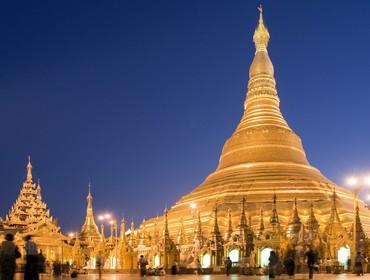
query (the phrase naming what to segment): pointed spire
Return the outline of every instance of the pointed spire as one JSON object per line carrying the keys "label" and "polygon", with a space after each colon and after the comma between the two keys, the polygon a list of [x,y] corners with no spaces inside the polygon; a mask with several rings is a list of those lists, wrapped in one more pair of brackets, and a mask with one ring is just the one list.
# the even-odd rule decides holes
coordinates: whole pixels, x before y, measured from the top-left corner
{"label": "pointed spire", "polygon": [[240,215],[239,227],[241,228],[247,226],[247,222],[245,212],[245,204],[246,202],[245,197],[243,197],[241,202]]}
{"label": "pointed spire", "polygon": [[27,174],[26,179],[27,183],[32,183],[32,169],[31,158],[29,155],[28,157],[27,170]]}
{"label": "pointed spire", "polygon": [[169,237],[168,222],[168,211],[166,207],[164,210],[164,227],[163,234],[165,237]]}
{"label": "pointed spire", "polygon": [[230,240],[231,237],[233,232],[232,223],[232,217],[231,210],[229,207],[228,211],[227,222],[227,229],[225,239],[226,241]]}
{"label": "pointed spire", "polygon": [[218,213],[217,206],[216,204],[213,210],[214,222],[213,227],[212,234],[216,235],[220,235],[220,232],[218,224]]}
{"label": "pointed spire", "polygon": [[126,221],[123,215],[121,222],[120,229],[120,239],[121,241],[125,241],[126,239]]}
{"label": "pointed spire", "polygon": [[91,183],[89,182],[88,186],[88,190],[87,203],[87,207],[88,209],[92,209],[92,202],[93,198],[91,192]]}
{"label": "pointed spire", "polygon": [[182,216],[180,219],[180,226],[177,237],[177,244],[182,245],[185,243],[185,232],[183,218]]}
{"label": "pointed spire", "polygon": [[195,232],[196,237],[198,237],[202,236],[202,230],[201,221],[200,212],[198,209],[197,214],[197,226]]}
{"label": "pointed spire", "polygon": [[333,186],[332,203],[331,208],[331,212],[330,216],[329,221],[336,222],[340,222],[340,220],[337,209],[336,203],[337,199],[335,186]]}
{"label": "pointed spire", "polygon": [[290,224],[291,223],[299,224],[301,223],[300,218],[298,213],[297,200],[295,196],[293,206],[293,214],[291,220]]}
{"label": "pointed spire", "polygon": [[259,20],[258,25],[255,31],[253,38],[254,44],[255,42],[256,52],[263,51],[267,51],[267,48],[270,36],[268,31],[265,25],[264,26],[263,13],[262,5],[261,4],[258,8],[260,14],[259,15]]}
{"label": "pointed spire", "polygon": [[274,227],[278,226],[279,224],[279,219],[277,211],[276,202],[276,193],[274,193],[273,198],[273,203],[271,216],[270,220],[270,224]]}
{"label": "pointed spire", "polygon": [[317,233],[319,226],[319,224],[315,216],[314,211],[313,203],[311,201],[310,209],[310,213],[307,224],[308,226],[309,233],[313,233],[310,235],[313,235]]}
{"label": "pointed spire", "polygon": [[260,209],[260,214],[259,227],[257,233],[257,237],[259,237],[260,238],[263,234],[265,228],[264,226],[263,211],[262,206]]}
{"label": "pointed spire", "polygon": [[93,197],[91,193],[91,185],[89,182],[88,187],[88,194],[86,198],[87,204],[85,221],[82,227],[80,234],[80,238],[83,242],[87,242],[90,238],[90,236],[93,241],[97,241],[102,238],[101,237],[99,231],[99,230],[95,222],[93,211]]}

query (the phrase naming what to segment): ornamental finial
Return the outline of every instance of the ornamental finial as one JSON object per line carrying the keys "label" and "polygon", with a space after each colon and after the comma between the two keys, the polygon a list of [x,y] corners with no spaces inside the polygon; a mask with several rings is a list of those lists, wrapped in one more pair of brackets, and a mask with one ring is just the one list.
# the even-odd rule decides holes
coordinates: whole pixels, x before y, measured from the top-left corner
{"label": "ornamental finial", "polygon": [[263,9],[261,4],[257,9],[258,9],[259,13],[259,20],[258,25],[255,31],[253,38],[256,48],[256,52],[261,51],[267,51],[267,47],[269,40],[270,36],[268,31],[265,25],[264,26],[263,15]]}
{"label": "ornamental finial", "polygon": [[27,182],[32,182],[32,167],[30,155],[28,157],[27,170],[27,174],[26,178]]}

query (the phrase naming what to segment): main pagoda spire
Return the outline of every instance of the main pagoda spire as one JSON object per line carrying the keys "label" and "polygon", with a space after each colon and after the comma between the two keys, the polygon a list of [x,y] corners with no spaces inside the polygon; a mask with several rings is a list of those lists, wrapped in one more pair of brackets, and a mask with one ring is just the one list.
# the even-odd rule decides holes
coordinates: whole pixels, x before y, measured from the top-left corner
{"label": "main pagoda spire", "polygon": [[269,162],[285,162],[308,165],[300,139],[290,128],[282,115],[279,104],[280,102],[276,87],[276,83],[274,75],[274,67],[269,56],[268,50],[268,46],[270,35],[263,18],[262,7],[259,7],[259,20],[253,36],[256,51],[249,70],[249,78],[247,96],[244,106],[244,113],[242,118],[234,133],[225,144],[220,159],[218,169],[221,169],[246,163]]}

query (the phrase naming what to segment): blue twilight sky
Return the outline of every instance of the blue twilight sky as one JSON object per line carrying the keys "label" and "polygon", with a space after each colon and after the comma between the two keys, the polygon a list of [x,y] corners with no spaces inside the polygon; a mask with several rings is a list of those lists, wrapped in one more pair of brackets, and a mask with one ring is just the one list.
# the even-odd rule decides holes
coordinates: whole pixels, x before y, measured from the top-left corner
{"label": "blue twilight sky", "polygon": [[[223,143],[229,137],[242,115],[249,66],[254,54],[252,36],[258,20],[257,1],[174,0],[102,1],[2,1],[0,5],[0,164],[1,193],[0,216],[4,215],[16,198],[25,175],[25,167],[28,154],[32,157],[35,179],[40,178],[43,189],[43,197],[65,231],[79,230],[85,215],[87,184],[91,181],[96,213],[108,210],[136,221],[155,215],[199,184],[216,166]],[[274,64],[282,111],[291,126],[301,137],[310,162],[337,183],[342,183],[346,174],[370,171],[370,110],[370,1],[270,1],[264,0],[264,16],[271,35],[269,51]]]}

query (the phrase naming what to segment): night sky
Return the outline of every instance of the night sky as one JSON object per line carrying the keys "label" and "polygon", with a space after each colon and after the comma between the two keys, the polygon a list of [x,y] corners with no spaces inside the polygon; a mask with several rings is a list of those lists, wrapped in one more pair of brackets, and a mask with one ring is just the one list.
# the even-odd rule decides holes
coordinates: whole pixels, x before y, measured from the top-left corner
{"label": "night sky", "polygon": [[[254,54],[253,33],[258,20],[257,1],[174,0],[102,1],[1,1],[0,10],[0,164],[1,193],[0,215],[4,216],[17,196],[26,173],[25,167],[28,154],[32,158],[34,178],[41,180],[43,197],[65,232],[79,230],[85,217],[87,186],[91,181],[95,213],[110,211],[120,218],[123,213],[129,220],[133,216],[137,222],[162,212],[165,205],[171,206],[175,201],[198,185],[216,167],[223,144],[233,131],[242,115],[249,67]],[[265,22],[270,32],[269,54],[274,64],[282,111],[290,126],[302,139],[309,161],[336,183],[342,184],[347,174],[370,172],[370,110],[370,5],[370,1],[263,1]]]}

